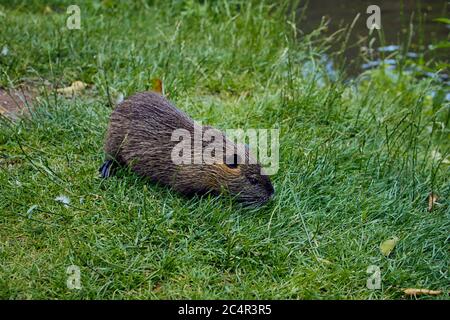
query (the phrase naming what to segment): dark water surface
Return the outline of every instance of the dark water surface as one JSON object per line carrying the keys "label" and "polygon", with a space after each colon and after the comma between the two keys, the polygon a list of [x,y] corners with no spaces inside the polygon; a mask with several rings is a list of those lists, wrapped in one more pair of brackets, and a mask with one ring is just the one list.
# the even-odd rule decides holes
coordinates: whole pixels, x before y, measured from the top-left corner
{"label": "dark water surface", "polygon": [[[450,49],[438,49],[432,50],[432,45],[449,39],[449,25],[433,21],[437,18],[449,17],[450,1],[438,0],[386,0],[382,1],[370,0],[311,0],[301,2],[297,12],[298,16],[304,15],[297,23],[298,27],[305,32],[310,32],[319,26],[323,17],[329,20],[327,35],[331,34],[351,24],[359,12],[360,15],[350,35],[348,43],[349,47],[345,52],[347,72],[351,75],[356,75],[362,71],[378,65],[381,59],[385,59],[385,63],[395,65],[396,59],[388,59],[389,55],[394,56],[396,51],[401,51],[409,58],[432,63],[436,61],[448,62],[450,55]],[[384,44],[380,39],[378,31],[369,36],[369,30],[366,25],[366,21],[371,14],[366,13],[368,5],[378,5],[381,10],[381,29],[384,39]],[[343,42],[333,45],[333,50],[338,50]],[[414,29],[410,38],[410,22]],[[409,37],[411,40],[410,45],[407,45]],[[368,45],[372,38],[372,46]]]}

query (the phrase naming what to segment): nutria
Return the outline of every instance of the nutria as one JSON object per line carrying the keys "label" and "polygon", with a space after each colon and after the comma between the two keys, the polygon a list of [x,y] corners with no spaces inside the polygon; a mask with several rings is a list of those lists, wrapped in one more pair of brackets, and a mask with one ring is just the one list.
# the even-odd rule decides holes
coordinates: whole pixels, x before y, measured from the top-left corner
{"label": "nutria", "polygon": [[[115,165],[126,165],[139,175],[150,178],[150,180],[166,185],[185,195],[226,192],[245,204],[258,206],[265,203],[270,199],[274,192],[271,182],[258,163],[249,161],[255,159],[250,153],[247,146],[241,150],[245,150],[245,161],[236,151],[237,145],[226,138],[224,134],[218,130],[208,126],[202,126],[195,122],[186,114],[175,107],[164,97],[154,92],[142,92],[134,95],[120,103],[112,113],[106,137],[104,149],[106,156],[105,162],[100,169],[103,179],[111,175]],[[191,133],[198,129],[203,133],[210,129],[217,134],[215,140],[223,142],[223,161],[216,161],[212,163],[175,163],[172,156],[172,152],[179,141],[173,141],[173,132],[177,129],[183,129]],[[206,142],[202,140],[200,147],[201,152],[206,148]],[[194,153],[199,151],[193,147],[190,156],[195,157]]]}

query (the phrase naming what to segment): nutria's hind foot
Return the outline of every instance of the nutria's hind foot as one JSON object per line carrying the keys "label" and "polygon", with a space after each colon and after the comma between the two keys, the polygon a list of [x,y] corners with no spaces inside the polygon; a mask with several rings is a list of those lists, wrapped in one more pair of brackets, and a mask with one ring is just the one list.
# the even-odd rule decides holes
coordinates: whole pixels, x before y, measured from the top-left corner
{"label": "nutria's hind foot", "polygon": [[106,160],[99,169],[99,170],[101,177],[102,178],[106,179],[113,175],[113,164],[114,164],[113,160]]}

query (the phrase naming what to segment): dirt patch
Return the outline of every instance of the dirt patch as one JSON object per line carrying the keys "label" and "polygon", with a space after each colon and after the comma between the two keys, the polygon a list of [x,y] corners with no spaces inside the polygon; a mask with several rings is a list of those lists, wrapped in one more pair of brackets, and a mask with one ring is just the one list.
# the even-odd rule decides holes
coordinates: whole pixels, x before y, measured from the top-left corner
{"label": "dirt patch", "polygon": [[31,106],[36,95],[30,90],[25,88],[13,89],[9,89],[0,88],[0,114],[8,117],[12,119],[15,119],[22,115],[28,113]]}

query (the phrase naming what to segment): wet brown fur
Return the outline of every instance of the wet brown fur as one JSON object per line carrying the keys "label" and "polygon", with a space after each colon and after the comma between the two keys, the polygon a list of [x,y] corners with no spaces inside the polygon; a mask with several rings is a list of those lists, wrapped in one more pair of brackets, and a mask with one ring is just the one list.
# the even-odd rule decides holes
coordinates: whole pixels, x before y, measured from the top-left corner
{"label": "wet brown fur", "polygon": [[[171,141],[172,131],[182,128],[188,130],[193,138],[194,126],[199,126],[189,116],[175,107],[165,98],[154,92],[144,92],[135,94],[118,105],[111,116],[104,148],[107,159],[114,159],[118,164],[130,166],[137,174],[147,177],[152,180],[171,187],[177,191],[187,195],[211,192],[218,193],[225,191],[246,203],[259,205],[266,202],[273,193],[273,187],[268,177],[260,174],[261,167],[257,164],[240,164],[234,169],[223,163],[205,164],[188,164],[177,165],[172,162],[171,157],[172,148],[180,141]],[[224,149],[236,146],[221,133],[224,143]],[[246,161],[251,157],[246,148]],[[210,128],[205,126],[200,129],[204,130]]]}

